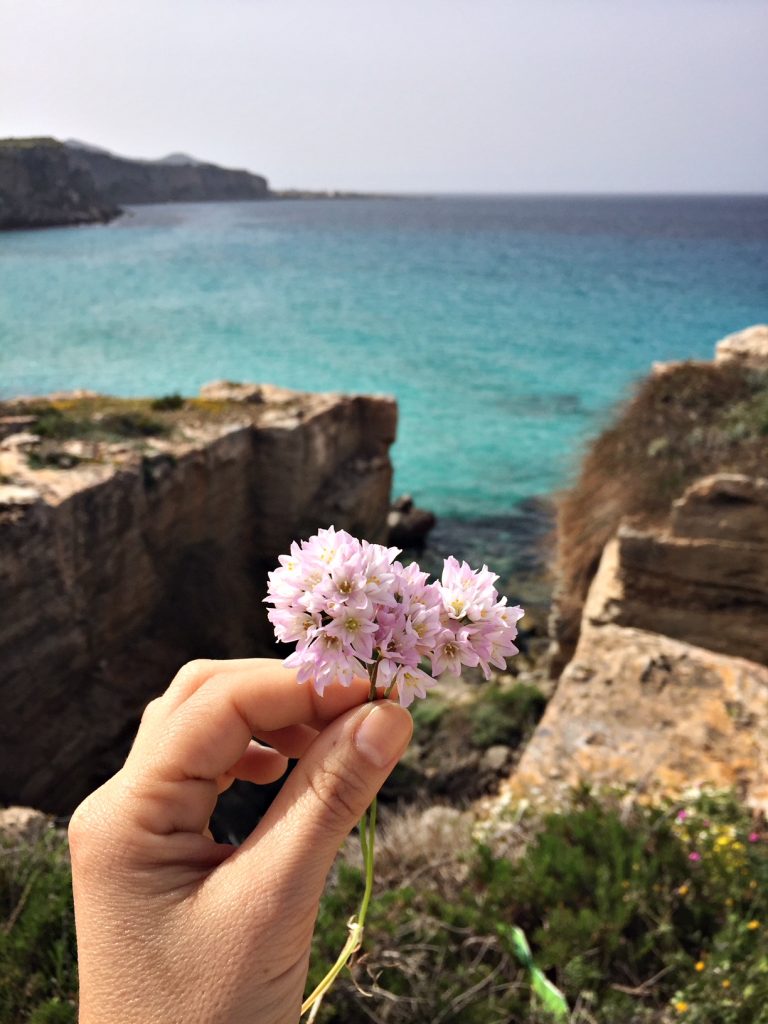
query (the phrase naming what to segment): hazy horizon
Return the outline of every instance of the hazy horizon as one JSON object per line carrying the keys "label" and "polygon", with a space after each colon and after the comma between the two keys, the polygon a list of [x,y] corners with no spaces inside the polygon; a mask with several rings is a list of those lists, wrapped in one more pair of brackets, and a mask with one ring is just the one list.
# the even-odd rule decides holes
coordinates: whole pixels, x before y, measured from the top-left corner
{"label": "hazy horizon", "polygon": [[265,175],[273,188],[364,191],[404,195],[763,195],[768,189],[768,71],[763,52],[768,32],[768,5],[761,0],[650,0],[642,6],[614,0],[393,0],[363,3],[341,0],[152,0],[87,2],[0,0],[0,136],[48,135],[85,142],[132,158],[157,159],[174,152]]}

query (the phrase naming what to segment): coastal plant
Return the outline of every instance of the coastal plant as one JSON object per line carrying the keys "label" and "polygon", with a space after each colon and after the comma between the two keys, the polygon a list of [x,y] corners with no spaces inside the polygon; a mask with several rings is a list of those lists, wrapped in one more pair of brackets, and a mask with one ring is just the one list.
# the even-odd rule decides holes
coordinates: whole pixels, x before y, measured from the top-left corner
{"label": "coastal plant", "polygon": [[74,1024],[76,1017],[77,977],[76,946],[67,842],[63,835],[52,830],[33,840],[0,838],[0,1023],[7,1024],[28,1021],[38,1024]]}
{"label": "coastal plant", "polygon": [[[289,555],[280,556],[280,567],[269,574],[268,615],[279,641],[298,645],[283,664],[296,670],[298,683],[311,683],[320,695],[331,682],[349,686],[354,678],[369,678],[369,701],[396,697],[404,708],[426,695],[441,675],[459,676],[464,666],[479,667],[488,679],[492,668],[504,669],[508,658],[516,653],[517,622],[524,613],[520,607],[509,607],[493,586],[498,578],[486,568],[475,570],[451,557],[445,560],[440,581],[431,581],[415,562],[406,567],[396,560],[399,550],[361,541],[331,526],[301,544],[293,543]],[[358,825],[364,864],[364,891],[358,912],[349,922],[347,939],[329,972],[321,979],[303,1005],[302,1012],[317,1013],[317,1006],[362,943],[365,923],[373,889],[377,803],[376,798]],[[560,1010],[567,1012],[560,996]]]}
{"label": "coastal plant", "polygon": [[[614,795],[577,791],[565,807],[543,816],[534,808],[509,804],[504,814],[516,825],[517,841],[502,854],[483,830],[458,827],[459,812],[441,807],[387,814],[377,857],[377,876],[367,912],[364,955],[352,960],[318,1010],[317,1024],[341,1024],[361,1020],[399,1024],[487,1024],[491,1021],[538,1024],[551,1021],[538,999],[532,1005],[531,978],[514,951],[507,928],[524,927],[535,963],[564,991],[574,1009],[573,1024],[768,1024],[768,834],[764,821],[727,793],[692,794],[689,799],[649,807],[625,793]],[[0,846],[0,1024],[74,1024],[77,1015],[74,919],[65,838],[52,829],[40,839],[4,840]],[[340,859],[320,904],[308,984],[316,987],[347,938],[347,913],[364,884],[364,867],[351,841]],[[437,812],[453,816],[438,835],[432,819]],[[495,814],[488,824],[501,829],[506,823]]]}

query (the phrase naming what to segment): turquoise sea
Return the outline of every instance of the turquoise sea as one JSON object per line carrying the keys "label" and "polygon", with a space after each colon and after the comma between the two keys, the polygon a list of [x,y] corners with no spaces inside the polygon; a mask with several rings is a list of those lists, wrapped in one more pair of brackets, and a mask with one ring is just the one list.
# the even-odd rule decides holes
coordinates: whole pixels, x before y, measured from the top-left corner
{"label": "turquoise sea", "polygon": [[568,481],[584,439],[597,430],[614,404],[653,361],[710,357],[717,338],[768,317],[768,197],[445,197],[429,198],[279,201],[136,207],[111,225],[0,234],[0,396],[82,387],[124,395],[192,393],[214,377],[267,381],[302,389],[389,393],[398,397],[401,415],[395,456],[397,492],[407,492],[448,519],[495,522]]}

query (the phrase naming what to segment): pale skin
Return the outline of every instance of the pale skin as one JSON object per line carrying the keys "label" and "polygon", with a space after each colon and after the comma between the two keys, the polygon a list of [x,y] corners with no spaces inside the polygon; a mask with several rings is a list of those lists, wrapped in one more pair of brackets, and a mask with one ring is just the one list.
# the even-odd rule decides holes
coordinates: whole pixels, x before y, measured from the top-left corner
{"label": "pale skin", "polygon": [[[332,686],[320,697],[274,660],[197,661],[183,668],[163,695],[149,704],[125,766],[77,808],[70,827],[80,978],[80,1024],[295,1024],[299,1019],[318,904],[334,856],[408,745],[412,728],[410,714],[390,701],[367,704],[368,680],[356,680],[350,687]],[[259,783],[274,781],[284,773],[288,757],[299,757],[298,764],[260,824],[239,849],[213,841],[207,826],[218,795],[237,778]]]}

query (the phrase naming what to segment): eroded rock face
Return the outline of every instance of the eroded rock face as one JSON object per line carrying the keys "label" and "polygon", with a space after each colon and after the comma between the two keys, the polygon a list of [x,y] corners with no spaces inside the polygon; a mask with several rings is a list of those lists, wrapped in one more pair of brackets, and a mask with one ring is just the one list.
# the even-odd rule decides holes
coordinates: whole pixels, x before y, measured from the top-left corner
{"label": "eroded rock face", "polygon": [[26,469],[26,456],[10,436],[1,443],[0,472],[14,481],[0,496],[0,780],[0,803],[25,803],[60,815],[71,811],[84,795],[120,767],[145,704],[165,687],[181,664],[194,657],[232,657],[268,653],[270,636],[262,602],[268,571],[293,540],[331,523],[374,541],[385,540],[392,471],[388,451],[396,432],[396,407],[393,399],[290,393],[240,416],[236,405],[228,419],[191,430],[181,440],[149,439],[142,453],[124,445],[66,471],[56,468]]}
{"label": "eroded rock face", "polygon": [[716,651],[768,664],[768,480],[723,473],[705,478],[692,485],[673,507],[669,528],[662,531],[637,530],[624,523],[606,549],[586,603],[583,620],[595,625],[614,623],[653,631]]}
{"label": "eroded rock face", "polygon": [[717,343],[715,360],[719,363],[735,362],[754,369],[763,370],[768,369],[768,325],[756,325],[725,337]]}
{"label": "eroded rock face", "polygon": [[581,781],[600,786],[630,786],[650,795],[679,795],[696,785],[735,789],[750,805],[768,810],[768,668],[746,660],[724,656],[647,631],[615,625],[584,625],[574,659],[565,670],[556,691],[509,785],[514,796],[553,801]]}

